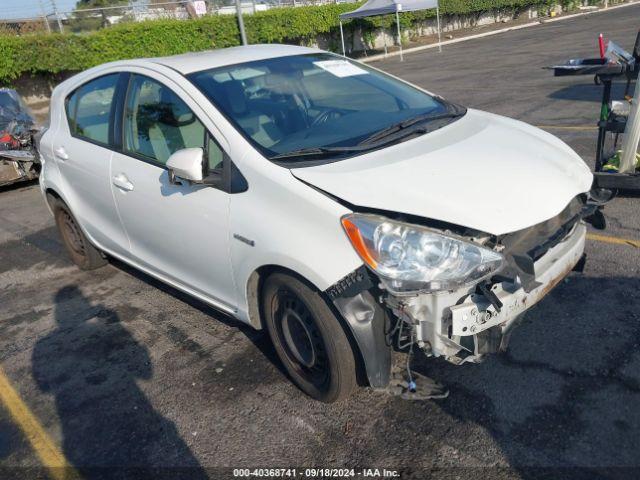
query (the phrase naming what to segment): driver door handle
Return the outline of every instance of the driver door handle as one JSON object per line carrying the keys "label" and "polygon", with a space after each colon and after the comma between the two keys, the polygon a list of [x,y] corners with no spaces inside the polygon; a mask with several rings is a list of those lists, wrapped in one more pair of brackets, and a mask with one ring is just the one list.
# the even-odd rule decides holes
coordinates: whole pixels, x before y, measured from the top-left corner
{"label": "driver door handle", "polygon": [[127,191],[131,191],[134,189],[134,185],[132,184],[124,173],[119,173],[112,178],[112,183],[117,187],[123,190]]}
{"label": "driver door handle", "polygon": [[60,146],[56,148],[55,148],[54,152],[56,157],[62,160],[67,160],[69,157],[64,147]]}

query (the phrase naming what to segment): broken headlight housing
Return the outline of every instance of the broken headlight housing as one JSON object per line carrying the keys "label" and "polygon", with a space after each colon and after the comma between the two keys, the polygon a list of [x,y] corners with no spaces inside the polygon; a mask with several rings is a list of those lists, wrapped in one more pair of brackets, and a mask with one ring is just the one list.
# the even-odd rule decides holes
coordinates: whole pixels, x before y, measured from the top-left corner
{"label": "broken headlight housing", "polygon": [[378,275],[387,289],[395,294],[452,290],[477,283],[493,275],[505,265],[504,257],[499,253],[479,245],[417,225],[398,222],[378,215],[362,214],[350,214],[342,217],[342,224],[352,244],[365,263]]}

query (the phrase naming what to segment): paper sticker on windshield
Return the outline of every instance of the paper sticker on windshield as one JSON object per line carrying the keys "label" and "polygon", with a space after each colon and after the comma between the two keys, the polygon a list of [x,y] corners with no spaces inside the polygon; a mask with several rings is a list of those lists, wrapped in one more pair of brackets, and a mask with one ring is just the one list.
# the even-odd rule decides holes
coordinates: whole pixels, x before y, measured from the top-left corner
{"label": "paper sticker on windshield", "polygon": [[369,74],[367,71],[345,60],[327,60],[325,61],[321,61],[313,62],[315,65],[336,76],[341,78],[346,77],[365,74]]}

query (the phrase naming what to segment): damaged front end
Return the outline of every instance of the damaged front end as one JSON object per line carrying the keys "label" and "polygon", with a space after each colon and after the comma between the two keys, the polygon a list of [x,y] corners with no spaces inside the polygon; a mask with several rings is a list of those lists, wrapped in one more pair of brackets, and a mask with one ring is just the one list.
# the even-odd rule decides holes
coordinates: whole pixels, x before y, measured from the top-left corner
{"label": "damaged front end", "polygon": [[[370,384],[376,388],[385,388],[391,379],[391,349],[412,351],[415,345],[429,356],[442,357],[455,364],[481,361],[484,355],[505,350],[512,329],[525,311],[538,302],[572,270],[579,270],[584,266],[585,220],[592,222],[601,220],[598,206],[587,202],[587,195],[579,195],[558,215],[544,222],[522,230],[504,235],[496,236],[469,230],[456,230],[450,226],[438,231],[442,237],[455,239],[458,243],[440,244],[428,252],[444,252],[457,259],[453,264],[445,258],[436,258],[442,267],[429,283],[423,283],[421,287],[405,273],[406,283],[388,281],[380,264],[387,260],[381,257],[376,232],[369,234],[360,226],[361,237],[350,238],[368,267],[362,267],[331,287],[325,292],[349,325],[361,351]],[[458,269],[463,280],[446,276],[446,268]],[[397,256],[399,265],[403,265],[400,252],[395,252],[390,253]],[[419,246],[432,239],[413,240]],[[427,230],[435,233],[433,226],[424,225]],[[403,235],[408,239],[412,232]]]}
{"label": "damaged front end", "polygon": [[0,186],[8,185],[20,181],[31,180],[37,178],[40,168],[37,152],[34,143],[34,135],[38,132],[33,117],[16,91],[11,89],[0,89]]}

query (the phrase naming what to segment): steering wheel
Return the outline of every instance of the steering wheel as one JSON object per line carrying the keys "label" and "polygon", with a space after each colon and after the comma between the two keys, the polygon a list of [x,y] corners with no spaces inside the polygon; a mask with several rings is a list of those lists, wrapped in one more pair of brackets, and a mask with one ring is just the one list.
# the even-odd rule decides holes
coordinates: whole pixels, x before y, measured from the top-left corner
{"label": "steering wheel", "polygon": [[343,110],[336,108],[329,108],[318,115],[311,123],[310,127],[314,127],[324,123],[331,119],[335,119],[339,118],[345,114]]}

